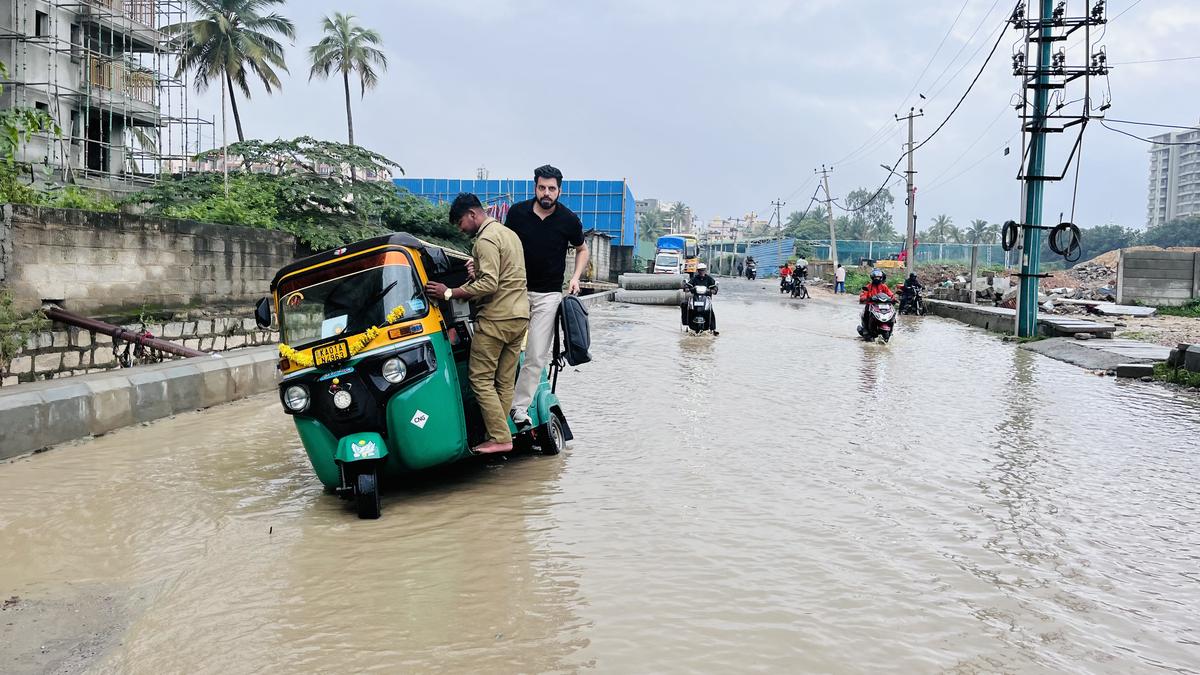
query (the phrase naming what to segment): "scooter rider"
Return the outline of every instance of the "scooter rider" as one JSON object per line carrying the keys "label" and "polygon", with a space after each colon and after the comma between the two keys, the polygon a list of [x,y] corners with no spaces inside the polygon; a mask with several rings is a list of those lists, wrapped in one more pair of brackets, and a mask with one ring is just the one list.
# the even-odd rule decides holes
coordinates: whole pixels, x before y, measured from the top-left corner
{"label": "scooter rider", "polygon": [[905,281],[901,290],[901,295],[900,302],[903,307],[914,300],[918,291],[925,288],[919,281],[915,273],[911,273]]}
{"label": "scooter rider", "polygon": [[858,331],[862,335],[866,326],[869,309],[866,305],[870,302],[871,298],[878,294],[883,294],[895,300],[896,296],[886,283],[886,274],[877,268],[871,270],[870,277],[870,281],[860,294],[860,304],[864,304],[864,309]]}
{"label": "scooter rider", "polygon": [[[711,295],[716,295],[718,291],[718,283],[716,279],[707,273],[707,265],[702,262],[697,265],[696,270],[688,283],[689,286],[707,286]],[[688,319],[689,299],[685,297],[684,301],[681,305],[681,321],[684,326],[688,325]],[[715,334],[717,332],[715,314],[715,310],[710,312],[711,316],[710,321],[710,327]]]}

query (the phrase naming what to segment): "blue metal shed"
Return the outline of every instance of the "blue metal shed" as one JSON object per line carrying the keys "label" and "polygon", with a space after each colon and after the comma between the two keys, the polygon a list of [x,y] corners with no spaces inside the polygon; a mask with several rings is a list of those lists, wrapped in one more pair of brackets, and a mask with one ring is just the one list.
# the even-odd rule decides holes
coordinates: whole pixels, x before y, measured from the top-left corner
{"label": "blue metal shed", "polygon": [[[564,180],[560,202],[580,216],[584,230],[596,230],[612,237],[614,246],[635,246],[637,237],[634,197],[625,180]],[[532,180],[510,179],[483,179],[394,178],[396,187],[435,203],[449,202],[460,192],[474,192],[486,205],[504,201],[510,205],[533,197],[534,184]]]}

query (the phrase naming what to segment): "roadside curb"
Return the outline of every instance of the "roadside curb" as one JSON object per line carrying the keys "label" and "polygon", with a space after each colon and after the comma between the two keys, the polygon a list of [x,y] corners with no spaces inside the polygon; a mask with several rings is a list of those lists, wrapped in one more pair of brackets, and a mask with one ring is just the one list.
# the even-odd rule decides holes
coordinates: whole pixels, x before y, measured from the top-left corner
{"label": "roadside curb", "polygon": [[219,357],[205,356],[69,378],[17,385],[0,389],[0,461],[76,439],[103,434],[120,428],[193,410],[205,408],[273,390],[278,382],[277,365],[279,358],[276,346],[265,346],[223,352]]}

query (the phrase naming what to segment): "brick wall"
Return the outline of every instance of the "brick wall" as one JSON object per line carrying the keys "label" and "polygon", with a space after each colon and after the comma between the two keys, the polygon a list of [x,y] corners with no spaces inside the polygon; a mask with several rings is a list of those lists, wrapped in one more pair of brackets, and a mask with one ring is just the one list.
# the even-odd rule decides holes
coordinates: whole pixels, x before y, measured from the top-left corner
{"label": "brick wall", "polygon": [[0,218],[0,281],[12,291],[17,308],[22,311],[36,310],[46,300],[54,300],[70,311],[93,316],[106,313],[136,312],[140,307],[182,307],[234,302],[249,302],[268,293],[269,283],[276,271],[299,256],[294,236],[275,231],[124,214],[4,204]]}
{"label": "brick wall", "polygon": [[[0,367],[0,388],[38,380],[55,379],[120,368],[119,355],[124,353],[126,344],[122,343],[114,352],[113,339],[106,335],[72,328],[68,330],[47,331],[31,336],[26,345],[6,367]],[[197,350],[219,352],[242,347],[278,343],[278,332],[259,330],[251,318],[244,318],[252,311],[248,308],[236,315],[213,316],[194,310],[189,314],[181,314],[178,321],[145,324],[145,329],[154,335]],[[125,329],[141,332],[143,324],[124,324]]]}

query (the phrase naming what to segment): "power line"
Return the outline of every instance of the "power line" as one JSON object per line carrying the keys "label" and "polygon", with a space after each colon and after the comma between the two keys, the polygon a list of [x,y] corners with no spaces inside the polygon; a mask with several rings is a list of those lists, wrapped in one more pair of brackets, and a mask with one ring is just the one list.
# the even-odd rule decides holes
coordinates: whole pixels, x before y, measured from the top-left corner
{"label": "power line", "polygon": [[1136,121],[1112,119],[1113,118],[1105,118],[1106,122],[1127,124],[1152,127],[1180,129],[1187,130],[1200,131],[1200,127],[1175,125],[1169,124],[1160,124]]}
{"label": "power line", "polygon": [[1002,145],[994,150],[990,150],[978,160],[954,175],[944,180],[936,179],[933,185],[925,189],[926,194],[939,189],[951,183],[976,168],[984,162],[992,158],[995,152],[999,152],[1010,146],[1011,142],[1022,131],[1018,130]]}
{"label": "power line", "polygon": [[[975,38],[981,28],[985,25],[998,4],[1001,0],[994,0],[990,8],[983,14],[972,33],[963,43],[955,55],[946,65],[942,72],[934,80],[930,85],[931,90],[949,70],[952,65],[956,62],[966,48]],[[962,67],[940,88],[934,93],[929,96],[930,99],[935,98],[961,71]],[[970,59],[963,64],[963,68],[970,60]]]}
{"label": "power line", "polygon": [[[1008,24],[1006,19],[989,54],[965,91],[948,115],[926,139],[901,155],[891,167],[891,172],[895,172],[896,169],[908,154],[921,148],[936,136],[954,116],[977,83],[996,52],[1007,30]],[[868,201],[852,210],[860,210],[870,205],[883,191],[892,177],[890,172],[877,191]]]}
{"label": "power line", "polygon": [[1200,145],[1200,141],[1189,142],[1157,141],[1141,137],[1123,130],[1108,126],[1102,119],[1101,124],[1107,129],[1129,137],[1152,145],[1175,146],[1191,146]]}
{"label": "power line", "polygon": [[1109,64],[1112,66],[1117,66],[1143,64],[1196,60],[1200,59],[1200,55],[1195,56],[1175,57],[1169,58],[1155,59],[1147,60],[1131,61]]}
{"label": "power line", "polygon": [[[893,115],[898,115],[916,91],[925,75],[934,62],[960,20],[970,0],[964,0],[953,22],[944,35],[939,44],[914,82],[912,87],[902,100]],[[867,146],[873,146],[868,150],[873,150],[895,134],[895,128],[891,123],[887,123],[871,134],[866,141],[844,157],[835,162],[834,166],[848,164],[859,159],[856,155],[867,150]],[[882,139],[881,134],[886,134],[888,129],[892,129],[892,133]]]}
{"label": "power line", "polygon": [[1115,20],[1119,18],[1131,10],[1142,2],[1144,0],[1135,0],[1135,2],[1117,15],[1108,21],[1110,22]]}

